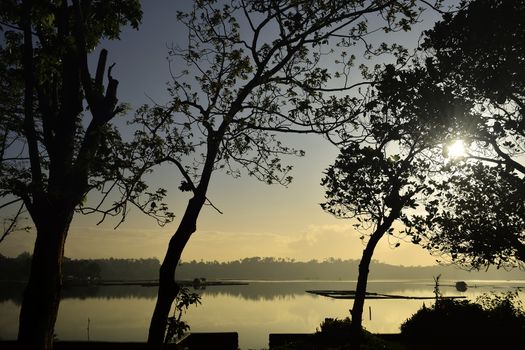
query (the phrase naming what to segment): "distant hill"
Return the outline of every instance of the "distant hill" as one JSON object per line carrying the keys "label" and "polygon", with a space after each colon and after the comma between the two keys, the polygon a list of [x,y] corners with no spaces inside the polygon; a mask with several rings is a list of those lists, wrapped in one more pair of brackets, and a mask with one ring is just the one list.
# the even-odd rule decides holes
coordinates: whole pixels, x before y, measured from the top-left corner
{"label": "distant hill", "polygon": [[[229,262],[205,261],[198,261],[183,262],[179,265],[176,278],[180,280],[187,280],[196,278],[217,279],[280,280],[356,280],[359,260],[352,260],[330,259],[323,261],[312,260],[305,262],[288,259],[251,257]],[[160,264],[159,260],[154,258],[146,259],[66,259],[64,265],[64,276],[71,278],[87,278],[107,280],[157,280]],[[442,279],[455,280],[525,280],[525,271],[518,269],[507,271],[491,267],[486,271],[465,271],[453,265],[449,266],[414,266],[408,267],[391,265],[373,261],[370,267],[370,274],[369,279],[378,280],[415,279],[429,279],[440,274]],[[26,280],[28,275],[31,256],[25,253],[15,258],[8,258],[0,255],[0,280]]]}

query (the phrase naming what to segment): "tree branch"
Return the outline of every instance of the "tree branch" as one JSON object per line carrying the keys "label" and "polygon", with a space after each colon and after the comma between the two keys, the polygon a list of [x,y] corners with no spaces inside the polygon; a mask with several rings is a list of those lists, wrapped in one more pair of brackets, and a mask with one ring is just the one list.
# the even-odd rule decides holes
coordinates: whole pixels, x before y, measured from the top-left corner
{"label": "tree branch", "polygon": [[[88,66],[86,46],[86,42],[84,34],[83,22],[83,18],[80,5],[78,0],[72,0],[75,17],[75,38],[77,42],[77,49],[79,53],[79,58],[80,74],[85,94],[86,99],[92,111],[94,120],[97,119],[98,112],[97,110],[98,102],[94,93]],[[101,65],[100,58],[105,57],[101,51],[99,59],[99,64],[97,70],[98,75],[98,69]]]}
{"label": "tree branch", "polygon": [[22,212],[24,207],[24,203],[22,203],[13,219],[11,219],[11,222],[7,229],[5,229],[3,234],[0,238],[0,243],[9,235],[16,226],[18,219]]}
{"label": "tree branch", "polygon": [[11,201],[3,204],[1,206],[0,204],[0,209],[2,209],[12,204],[22,201],[21,197],[16,199]]}
{"label": "tree branch", "polygon": [[520,172],[525,175],[525,166],[521,164],[513,159],[507,154],[501,150],[501,149],[495,140],[489,138],[489,142],[495,151],[505,162],[505,164],[514,168]]}
{"label": "tree branch", "polygon": [[37,198],[37,192],[41,192],[42,188],[42,171],[39,157],[38,144],[33,113],[34,80],[33,67],[33,45],[31,29],[31,5],[29,0],[23,1],[23,13],[21,26],[24,32],[23,53],[23,63],[25,84],[24,103],[24,128],[28,144],[31,168],[33,191],[33,196]]}

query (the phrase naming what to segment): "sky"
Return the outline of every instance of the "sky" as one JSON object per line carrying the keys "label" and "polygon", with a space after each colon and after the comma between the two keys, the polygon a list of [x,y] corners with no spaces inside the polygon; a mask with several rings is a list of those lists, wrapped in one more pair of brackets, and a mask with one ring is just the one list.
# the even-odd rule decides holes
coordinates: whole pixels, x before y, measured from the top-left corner
{"label": "sky", "polygon": [[[320,184],[323,172],[335,159],[338,149],[318,136],[288,136],[283,140],[306,151],[305,157],[288,160],[295,166],[291,174],[295,179],[289,186],[267,185],[247,176],[236,179],[215,171],[207,197],[224,213],[219,213],[211,207],[205,207],[200,216],[197,229],[183,253],[182,260],[226,261],[255,256],[266,257],[284,257],[304,261],[313,259],[322,260],[332,257],[344,259],[360,259],[364,246],[349,221],[336,218],[321,209],[324,193]],[[95,50],[91,62],[92,72],[98,51],[102,48],[108,49],[110,62],[117,63],[112,73],[119,81],[118,95],[121,102],[127,102],[135,109],[152,99],[158,102],[167,101],[166,83],[169,79],[167,48],[171,43],[184,43],[186,33],[176,21],[175,10],[190,7],[192,1],[143,1],[144,16],[139,31],[125,27],[119,41],[104,42]],[[177,190],[181,177],[174,167],[157,168],[149,180],[152,187],[157,185],[168,189],[167,202],[176,216],[175,221],[161,228],[152,219],[133,211],[122,225],[114,229],[115,222],[109,221],[96,225],[100,217],[75,215],[66,243],[65,256],[72,258],[163,258],[169,239],[176,229],[188,199],[188,195]],[[423,249],[408,242],[402,242],[398,248],[392,248],[398,242],[384,237],[376,249],[374,259],[386,263],[400,265],[433,265],[437,259]],[[34,241],[34,233],[15,232],[0,245],[0,255],[15,256],[25,251],[32,252]],[[396,35],[396,39],[408,46],[415,46],[420,30],[431,27],[438,14],[427,12],[427,18],[414,33]]]}

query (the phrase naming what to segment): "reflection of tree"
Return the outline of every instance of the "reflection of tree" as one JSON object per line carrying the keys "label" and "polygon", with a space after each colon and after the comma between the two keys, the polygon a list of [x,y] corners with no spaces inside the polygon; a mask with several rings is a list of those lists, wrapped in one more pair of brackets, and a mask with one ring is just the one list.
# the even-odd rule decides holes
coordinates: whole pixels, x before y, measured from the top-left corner
{"label": "reflection of tree", "polygon": [[[156,294],[155,288],[136,286],[89,286],[75,287],[77,286],[64,288],[61,294],[62,300],[67,299],[79,299],[81,300],[94,298],[103,299],[148,299],[154,299]],[[23,290],[26,284],[20,283],[0,283],[0,302],[11,301],[18,305],[21,305]]]}
{"label": "reflection of tree", "polygon": [[83,299],[88,298],[115,299],[133,299],[140,298],[153,299],[155,296],[155,290],[154,288],[139,286],[131,286],[127,285],[125,286],[99,286],[77,287],[72,287],[65,290],[64,289],[63,298]]}
{"label": "reflection of tree", "polygon": [[[219,297],[223,296],[242,299],[248,301],[263,301],[292,300],[299,296],[310,295],[306,290],[353,290],[356,282],[321,281],[313,282],[304,282],[252,282],[248,285],[210,286],[203,290],[191,290],[200,294],[205,302],[207,297]],[[154,299],[156,295],[156,288],[137,286],[85,286],[66,288],[62,294],[62,299],[76,300],[97,299],[113,300],[118,299],[127,299],[131,301],[135,299]],[[402,295],[432,295],[432,281],[430,277],[425,280],[414,282],[405,281],[399,282],[392,281],[386,282],[369,281],[369,292]],[[17,305],[21,304],[24,285],[19,283],[0,283],[0,302],[12,301]],[[454,282],[444,280],[441,284],[441,288],[444,294],[457,294]],[[469,288],[474,289],[479,288],[494,289],[500,287],[490,283],[469,282]]]}
{"label": "reflection of tree", "polygon": [[[298,296],[310,295],[306,290],[353,290],[355,287],[355,282],[351,281],[345,282],[323,281],[317,282],[253,282],[248,285],[242,286],[218,286],[210,287],[201,293],[205,302],[207,296],[228,296],[241,298],[250,301],[267,301],[292,299]],[[432,288],[431,280],[429,278],[426,283],[406,282],[369,282],[370,292],[401,295],[410,294],[424,295],[431,294]]]}
{"label": "reflection of tree", "polygon": [[298,285],[282,282],[284,283],[254,283],[243,286],[220,286],[207,288],[202,294],[204,299],[208,296],[226,296],[239,298],[250,301],[267,301],[293,299],[298,294],[306,293],[303,284]]}

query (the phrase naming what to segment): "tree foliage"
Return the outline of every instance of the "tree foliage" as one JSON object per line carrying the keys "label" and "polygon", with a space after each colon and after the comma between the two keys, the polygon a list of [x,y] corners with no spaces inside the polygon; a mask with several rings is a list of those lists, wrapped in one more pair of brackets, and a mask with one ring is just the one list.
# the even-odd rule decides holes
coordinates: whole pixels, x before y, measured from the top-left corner
{"label": "tree foliage", "polygon": [[[171,67],[187,67],[172,73],[172,80],[168,90],[172,97],[169,105],[144,106],[137,116],[137,122],[147,126],[148,134],[153,132],[166,141],[160,145],[159,156],[161,160],[175,162],[185,177],[180,189],[186,192],[196,188],[207,157],[206,145],[217,143],[217,155],[214,161],[214,169],[223,169],[234,177],[240,176],[242,170],[264,182],[286,184],[290,182],[290,166],[282,164],[282,156],[303,155],[302,151],[287,147],[276,135],[280,133],[325,133],[333,130],[351,117],[361,106],[361,100],[348,94],[342,97],[340,92],[349,91],[355,87],[349,79],[341,78],[341,72],[360,74],[356,65],[356,56],[345,52],[360,40],[365,41],[365,51],[368,56],[385,52],[403,54],[407,53],[398,45],[381,45],[375,50],[366,41],[366,33],[376,29],[367,28],[368,15],[378,12],[386,19],[383,30],[406,30],[417,15],[418,11],[410,1],[387,4],[373,2],[367,6],[355,1],[322,2],[232,1],[222,8],[214,1],[197,2],[192,13],[178,13],[177,19],[188,29],[188,46],[174,46],[169,50]],[[171,151],[173,143],[184,146],[185,154],[195,153],[195,162]],[[337,66],[330,65],[329,54],[343,57],[334,60]],[[339,45],[327,46],[334,43],[333,37],[343,37]],[[167,152],[171,156],[162,158]]]}
{"label": "tree foliage", "polygon": [[416,215],[408,224],[413,228],[413,239],[417,242],[422,241],[424,246],[434,254],[439,256],[444,254],[460,265],[477,268],[490,265],[501,267],[515,266],[525,258],[523,242],[525,230],[523,192],[523,179],[500,166],[488,166],[482,163],[460,164],[460,166],[451,168],[452,174],[448,174],[445,181],[437,183],[433,201],[426,206],[426,215]]}
{"label": "tree foliage", "polygon": [[326,188],[326,202],[322,204],[323,209],[341,218],[355,219],[355,226],[370,234],[391,214],[394,207],[405,212],[396,214],[396,220],[414,216],[419,206],[435,192],[433,185],[438,183],[443,172],[449,170],[454,161],[447,160],[447,146],[454,138],[459,121],[465,120],[469,114],[469,105],[462,100],[455,97],[452,90],[443,85],[435,84],[428,72],[425,68],[416,64],[406,71],[387,64],[380,72],[374,89],[370,91],[362,113],[345,126],[350,132],[346,134],[341,152],[333,166],[328,168],[322,183]]}
{"label": "tree foliage", "polygon": [[[364,41],[363,53],[370,55],[386,52],[404,52],[398,45],[382,45],[375,50],[368,44],[366,34],[378,28],[387,31],[407,30],[416,19],[420,10],[413,1],[372,1],[365,4],[361,1],[272,1],[233,0],[221,4],[215,1],[196,1],[192,11],[178,14],[177,19],[188,29],[188,42],[186,46],[175,46],[169,51],[174,67],[182,67],[182,71],[173,72],[169,90],[171,102],[164,106],[145,106],[137,116],[137,122],[144,124],[149,134],[153,131],[159,140],[167,140],[158,143],[159,160],[175,164],[184,177],[179,189],[190,192],[191,197],[178,229],[171,240],[161,270],[159,297],[150,328],[149,343],[160,345],[171,303],[177,291],[173,276],[182,251],[196,227],[198,215],[204,204],[211,204],[206,197],[211,177],[215,170],[223,170],[236,178],[244,172],[266,183],[288,184],[291,180],[290,174],[291,166],[284,163],[284,158],[304,153],[284,144],[278,134],[293,133],[326,133],[333,131],[345,121],[351,119],[362,106],[360,98],[344,93],[360,84],[349,79],[355,70],[356,56],[346,52]],[[379,14],[384,19],[377,28],[368,28],[368,18]],[[184,145],[185,153],[172,152],[171,143]],[[334,54],[339,56],[333,63],[330,56]]]}
{"label": "tree foliage", "polygon": [[453,115],[464,115],[468,108],[456,109],[455,99],[450,89],[434,84],[428,77],[428,71],[415,64],[409,72],[397,69],[392,65],[386,65],[377,78],[378,83],[370,90],[362,112],[346,125],[346,132],[341,151],[333,165],[326,170],[322,183],[326,189],[326,201],[321,205],[323,209],[340,218],[351,219],[362,240],[366,242],[359,268],[359,273],[352,314],[355,341],[357,346],[370,265],[375,247],[386,234],[396,247],[412,232],[400,226],[414,215],[425,198],[431,196],[434,190],[431,185],[447,165],[443,151],[446,147],[447,140],[451,137],[450,128],[455,122]]}
{"label": "tree foliage", "polygon": [[502,105],[508,100],[523,106],[525,95],[523,57],[523,53],[525,38],[523,18],[525,9],[524,2],[520,0],[514,1],[502,1],[492,0],[486,1],[470,0],[463,1],[458,12],[445,14],[442,19],[430,30],[425,33],[426,37],[422,45],[422,49],[429,50],[432,55],[431,60],[441,72],[445,73],[449,83],[455,82],[457,88],[463,88],[463,97],[480,101],[488,99],[494,104]]}
{"label": "tree foliage", "polygon": [[183,314],[188,310],[191,305],[198,306],[201,302],[201,296],[197,293],[190,292],[190,289],[186,287],[181,287],[175,301],[175,308],[173,316],[168,318],[168,324],[165,338],[164,343],[166,344],[177,341],[179,339],[186,333],[190,330],[190,325],[182,319]]}
{"label": "tree foliage", "polygon": [[[127,211],[126,199],[161,220],[171,217],[157,209],[153,212],[147,204],[160,198],[152,192],[145,202],[140,202],[139,195],[145,192],[148,186],[138,178],[146,171],[142,160],[138,161],[144,154],[137,154],[137,144],[123,142],[119,131],[109,122],[116,116],[126,111],[126,106],[118,103],[116,96],[118,81],[111,75],[112,65],[107,72],[107,88],[104,87],[104,74],[106,69],[107,51],[102,50],[94,78],[89,72],[87,62],[88,54],[104,39],[118,39],[121,26],[128,24],[137,29],[142,13],[137,1],[107,1],[75,2],[72,6],[64,2],[39,2],[23,5],[14,1],[2,2],[1,21],[5,39],[1,51],[2,97],[1,146],[2,170],[0,193],[6,204],[20,198],[32,217],[31,208],[49,195],[48,201],[53,201],[52,197],[69,202],[71,207],[87,212],[97,211],[107,215],[125,215]],[[87,193],[94,189],[103,192],[102,199],[118,198],[103,211],[99,203],[86,200]],[[23,54],[24,46],[23,21],[28,21],[28,34],[33,40],[32,47],[24,59]],[[30,14],[25,13],[24,6],[30,7]],[[24,103],[30,104],[30,108],[25,108]],[[6,229],[3,237],[11,231]]]}
{"label": "tree foliage", "polygon": [[[75,211],[99,212],[106,215],[126,215],[128,202],[162,221],[172,219],[164,205],[157,205],[163,194],[162,190],[149,193],[146,184],[139,179],[150,168],[139,154],[135,142],[125,142],[112,121],[126,110],[125,105],[119,103],[117,97],[118,82],[112,75],[113,65],[107,66],[108,51],[101,50],[97,66],[92,75],[88,65],[88,57],[103,39],[118,39],[122,26],[127,25],[137,28],[142,16],[139,0],[91,1],[79,0],[59,1],[6,0],[0,3],[0,26],[4,37],[0,49],[0,114],[0,208],[5,219],[1,240],[18,227],[19,220],[26,210],[37,232],[29,280],[25,292],[20,317],[19,339],[22,347],[38,349],[51,348],[53,343],[53,329],[58,309],[64,247],[69,227]],[[101,191],[100,202],[86,196],[93,190]],[[102,202],[115,201],[102,210]],[[141,193],[146,195],[142,202]]]}
{"label": "tree foliage", "polygon": [[401,325],[401,333],[405,341],[413,346],[434,349],[449,347],[453,344],[458,348],[466,348],[487,349],[512,347],[516,344],[523,342],[523,331],[525,327],[525,314],[516,290],[505,293],[495,294],[483,294],[473,302],[464,300],[442,299],[437,303],[429,307],[424,306]]}
{"label": "tree foliage", "polygon": [[[522,157],[524,151],[525,101],[523,81],[525,70],[523,18],[525,14],[525,1],[466,1],[458,12],[446,15],[427,33],[422,46],[422,58],[418,61],[434,84],[450,91],[456,108],[465,112],[444,118],[444,123],[450,126],[450,137],[463,140],[467,147],[467,152],[450,169],[445,169],[444,178],[434,183],[435,197],[429,199],[426,208],[427,217],[405,222],[416,229],[415,239],[429,239],[427,246],[434,254],[442,254],[465,266],[477,268],[494,264],[498,266],[515,266],[523,263],[525,243],[523,224],[523,180],[525,173]],[[423,115],[421,119],[423,124],[427,122]]]}

